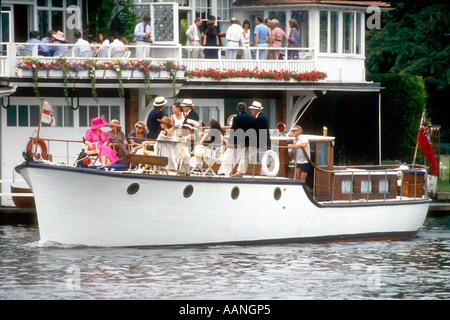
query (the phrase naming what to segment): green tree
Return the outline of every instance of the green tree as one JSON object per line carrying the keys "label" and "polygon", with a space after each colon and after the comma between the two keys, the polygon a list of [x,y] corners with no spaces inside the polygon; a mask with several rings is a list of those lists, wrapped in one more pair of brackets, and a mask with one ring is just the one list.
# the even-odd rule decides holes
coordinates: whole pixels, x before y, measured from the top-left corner
{"label": "green tree", "polygon": [[427,95],[424,83],[422,77],[401,73],[391,73],[374,75],[374,81],[380,82],[383,88],[382,92],[381,107],[381,131],[382,161],[387,159],[404,161],[411,163],[413,159],[419,126],[422,113],[426,106]]}
{"label": "green tree", "polygon": [[392,2],[390,11],[382,14],[382,21],[384,25],[381,29],[370,30],[367,34],[366,46],[367,68],[369,78],[374,79],[377,74],[392,73],[406,73],[422,77],[427,90],[427,113],[432,122],[442,126],[442,135],[441,140],[450,141],[450,118],[448,114],[448,106],[450,87],[450,7],[449,2],[441,3]]}

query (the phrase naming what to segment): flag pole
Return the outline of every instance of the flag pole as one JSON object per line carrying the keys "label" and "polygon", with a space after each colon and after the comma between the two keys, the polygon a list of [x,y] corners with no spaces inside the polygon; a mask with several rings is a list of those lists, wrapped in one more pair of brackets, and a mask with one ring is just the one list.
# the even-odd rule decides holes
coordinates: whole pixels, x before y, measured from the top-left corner
{"label": "flag pole", "polygon": [[39,139],[40,130],[41,126],[42,116],[43,112],[43,108],[44,98],[41,98],[40,113],[38,125],[37,135],[35,147],[35,151],[34,154],[36,158],[37,152],[37,147]]}
{"label": "flag pole", "polygon": [[[415,150],[412,166],[413,169],[415,166],[416,159],[418,147],[419,142],[417,139],[416,144]],[[424,117],[425,113],[425,109],[424,108],[422,115],[419,126],[419,132],[420,134],[420,129],[422,120]]]}

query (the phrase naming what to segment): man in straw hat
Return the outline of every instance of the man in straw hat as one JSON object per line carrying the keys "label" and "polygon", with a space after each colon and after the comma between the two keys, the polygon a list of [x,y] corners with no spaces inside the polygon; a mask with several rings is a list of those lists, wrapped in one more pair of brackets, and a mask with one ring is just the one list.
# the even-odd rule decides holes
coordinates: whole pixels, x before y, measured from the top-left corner
{"label": "man in straw hat", "polygon": [[167,100],[163,97],[161,96],[157,96],[153,102],[154,109],[151,111],[147,119],[147,126],[149,131],[148,136],[147,134],[148,139],[157,139],[158,136],[161,130],[161,127],[158,121],[158,119],[162,119],[164,116],[163,110],[167,104]]}
{"label": "man in straw hat", "polygon": [[191,119],[195,121],[199,121],[199,117],[197,113],[194,109],[194,105],[190,99],[184,99],[181,105],[182,108],[184,113],[185,119],[183,124],[186,124],[189,119]]}
{"label": "man in straw hat", "polygon": [[263,107],[261,103],[257,101],[253,101],[252,105],[249,107],[250,111],[255,118],[255,128],[257,136],[257,147],[260,152],[264,152],[271,148],[271,144],[268,120],[264,114],[262,113]]}

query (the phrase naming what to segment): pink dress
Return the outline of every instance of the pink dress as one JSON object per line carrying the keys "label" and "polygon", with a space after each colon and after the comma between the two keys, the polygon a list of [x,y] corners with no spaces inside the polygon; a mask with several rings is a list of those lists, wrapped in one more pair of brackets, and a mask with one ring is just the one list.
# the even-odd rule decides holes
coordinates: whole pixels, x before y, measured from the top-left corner
{"label": "pink dress", "polygon": [[99,142],[95,144],[90,148],[87,150],[95,150],[93,149],[99,150],[99,157],[101,160],[102,156],[104,156],[109,159],[111,163],[114,163],[119,160],[119,159],[113,149],[106,145],[102,145],[106,142],[106,143],[110,143],[107,137],[107,133],[101,130],[100,131],[100,137],[96,132],[96,130],[88,129],[86,132],[85,137],[85,141],[87,141],[92,143]]}
{"label": "pink dress", "polygon": [[[282,39],[286,36],[285,32],[281,29],[277,27],[278,28],[273,29],[271,33],[272,43],[272,47],[277,48],[281,48],[282,44]],[[266,59],[273,60],[278,60],[279,54],[280,56],[280,50],[269,50],[268,58]]]}

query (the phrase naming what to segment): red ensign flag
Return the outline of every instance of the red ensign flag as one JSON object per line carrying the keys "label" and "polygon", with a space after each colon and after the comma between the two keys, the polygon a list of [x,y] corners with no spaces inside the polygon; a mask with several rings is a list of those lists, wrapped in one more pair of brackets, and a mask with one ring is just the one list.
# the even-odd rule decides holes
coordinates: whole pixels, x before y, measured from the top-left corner
{"label": "red ensign flag", "polygon": [[432,176],[433,175],[438,175],[438,168],[436,159],[433,150],[430,138],[428,132],[426,123],[425,118],[425,112],[424,112],[421,120],[420,127],[418,135],[417,140],[426,158],[430,161],[431,165]]}

